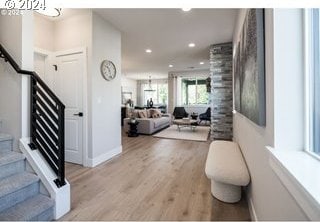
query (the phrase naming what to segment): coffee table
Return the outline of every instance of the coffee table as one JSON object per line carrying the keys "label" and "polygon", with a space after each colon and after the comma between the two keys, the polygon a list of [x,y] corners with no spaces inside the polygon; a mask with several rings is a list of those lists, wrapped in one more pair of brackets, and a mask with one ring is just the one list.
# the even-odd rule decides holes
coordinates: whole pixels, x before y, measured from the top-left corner
{"label": "coffee table", "polygon": [[174,120],[173,123],[177,125],[177,129],[180,133],[181,129],[181,128],[188,127],[193,131],[195,131],[196,127],[198,124],[197,125],[197,120],[189,119],[176,119],[178,120]]}

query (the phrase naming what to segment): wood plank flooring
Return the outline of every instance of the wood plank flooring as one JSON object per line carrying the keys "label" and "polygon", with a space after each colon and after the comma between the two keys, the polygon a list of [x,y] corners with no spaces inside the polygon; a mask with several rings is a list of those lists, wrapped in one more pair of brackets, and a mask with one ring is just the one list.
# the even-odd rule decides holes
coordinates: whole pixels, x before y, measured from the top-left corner
{"label": "wood plank flooring", "polygon": [[223,203],[212,197],[210,191],[210,181],[205,177],[204,168],[210,142],[198,142],[155,138],[151,136],[140,136],[136,138],[129,138],[123,135],[123,153],[109,161],[94,168],[86,168],[73,164],[66,164],[66,171],[67,179],[71,183],[72,203],[72,210],[61,220],[145,220],[149,221],[156,220],[172,221],[181,220],[250,220],[247,204],[244,198],[237,204],[229,204]]}

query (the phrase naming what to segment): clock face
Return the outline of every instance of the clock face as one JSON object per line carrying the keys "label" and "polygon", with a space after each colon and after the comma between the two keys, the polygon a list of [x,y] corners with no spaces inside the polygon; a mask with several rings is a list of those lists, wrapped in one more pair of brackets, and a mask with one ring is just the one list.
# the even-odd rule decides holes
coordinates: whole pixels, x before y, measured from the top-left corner
{"label": "clock face", "polygon": [[116,76],[116,68],[114,64],[110,61],[108,60],[104,60],[101,65],[101,73],[104,78],[109,81],[115,78]]}

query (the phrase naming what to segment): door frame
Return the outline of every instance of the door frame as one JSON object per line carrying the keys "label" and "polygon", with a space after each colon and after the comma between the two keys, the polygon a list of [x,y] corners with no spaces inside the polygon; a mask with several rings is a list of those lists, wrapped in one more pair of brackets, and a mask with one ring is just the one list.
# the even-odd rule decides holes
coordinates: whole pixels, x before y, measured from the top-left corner
{"label": "door frame", "polygon": [[[34,48],[34,53],[37,53],[45,56],[46,69],[47,67],[47,63],[49,58],[55,58],[60,55],[83,54],[84,58],[84,70],[82,78],[83,78],[82,93],[82,98],[83,112],[84,114],[82,119],[83,123],[82,132],[82,165],[86,167],[88,167],[88,102],[87,104],[88,98],[88,76],[87,78],[88,70],[88,66],[87,47],[78,47],[70,49],[66,50],[56,51],[53,52],[45,50],[38,48]],[[51,60],[49,60],[49,62],[54,62]]]}

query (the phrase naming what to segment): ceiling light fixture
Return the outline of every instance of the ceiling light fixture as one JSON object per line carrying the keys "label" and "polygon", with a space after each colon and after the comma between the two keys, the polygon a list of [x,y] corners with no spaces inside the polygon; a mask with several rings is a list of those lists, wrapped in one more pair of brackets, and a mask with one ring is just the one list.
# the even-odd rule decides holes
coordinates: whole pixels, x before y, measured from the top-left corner
{"label": "ceiling light fixture", "polygon": [[190,11],[192,9],[190,8],[182,8],[183,11],[186,12]]}
{"label": "ceiling light fixture", "polygon": [[61,15],[61,8],[47,8],[43,10],[39,10],[35,11],[38,12],[40,14],[51,17],[57,17]]}
{"label": "ceiling light fixture", "polygon": [[150,49],[146,49],[145,52],[147,53],[151,53],[153,51]]}
{"label": "ceiling light fixture", "polygon": [[151,76],[149,76],[149,88],[144,90],[146,92],[153,92],[157,90],[152,89],[151,78]]}
{"label": "ceiling light fixture", "polygon": [[170,64],[169,67],[172,68],[174,66]]}
{"label": "ceiling light fixture", "polygon": [[195,44],[193,43],[189,43],[188,47],[189,46],[191,48],[195,47]]}
{"label": "ceiling light fixture", "polygon": [[203,62],[198,63],[201,65],[202,65],[205,63]]}

